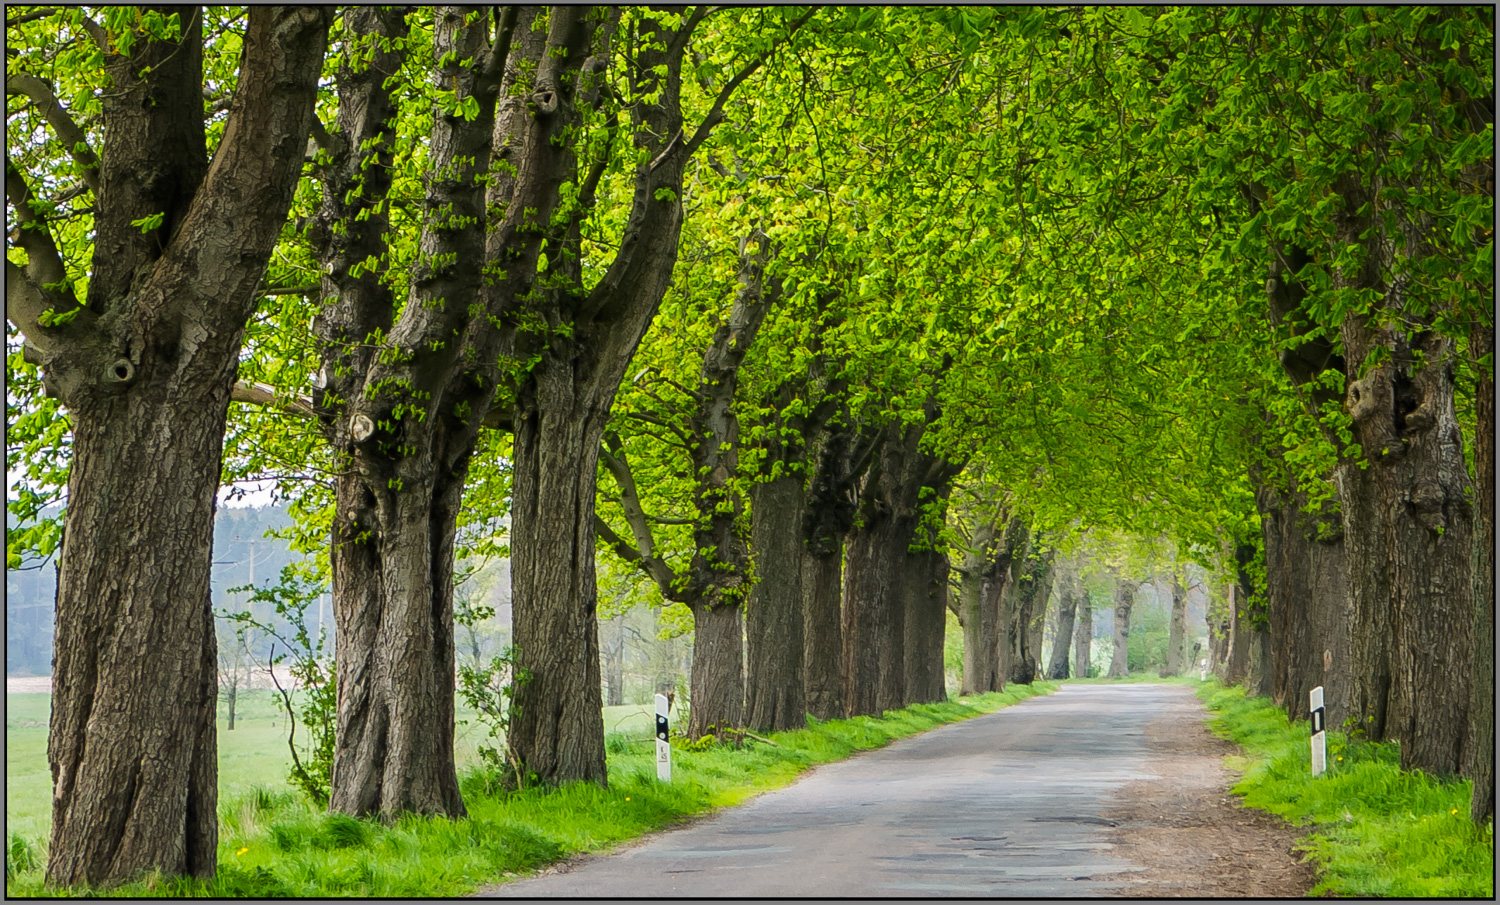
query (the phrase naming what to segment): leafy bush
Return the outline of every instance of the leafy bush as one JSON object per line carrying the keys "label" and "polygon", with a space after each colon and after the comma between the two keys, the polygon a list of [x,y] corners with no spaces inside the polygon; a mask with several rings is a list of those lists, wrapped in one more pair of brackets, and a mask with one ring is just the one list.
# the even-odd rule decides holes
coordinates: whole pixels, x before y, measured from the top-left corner
{"label": "leafy bush", "polygon": [[[244,627],[254,627],[281,643],[287,653],[278,655],[274,644],[269,665],[271,677],[282,698],[288,718],[288,744],[293,760],[290,777],[293,784],[320,806],[326,806],[330,797],[337,710],[336,665],[330,657],[325,662],[326,633],[320,625],[315,641],[310,635],[306,621],[307,610],[326,588],[321,581],[309,578],[306,564],[292,564],[282,569],[278,583],[261,588],[246,586],[229,589],[232,593],[249,591],[251,603],[268,603],[290,630],[290,640],[275,626],[259,619],[250,610],[220,614]],[[289,690],[282,688],[274,673],[274,667],[285,661],[287,654],[292,657],[291,674],[302,694],[302,709],[297,712]],[[300,755],[296,741],[296,730],[300,721],[310,738],[305,763]]]}

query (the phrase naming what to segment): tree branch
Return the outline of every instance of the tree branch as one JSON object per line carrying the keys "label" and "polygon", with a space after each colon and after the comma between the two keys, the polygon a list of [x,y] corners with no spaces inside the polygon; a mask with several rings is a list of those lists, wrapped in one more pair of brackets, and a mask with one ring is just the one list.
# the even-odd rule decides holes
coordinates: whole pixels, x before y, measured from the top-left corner
{"label": "tree branch", "polygon": [[44,80],[24,72],[11,72],[6,75],[6,94],[24,96],[30,99],[39,109],[68,152],[79,165],[81,177],[91,190],[98,192],[98,175],[99,159],[89,147],[85,134],[63,107],[50,86]]}
{"label": "tree branch", "polygon": [[60,8],[54,7],[41,8],[6,20],[6,27],[13,27],[50,16],[60,11]]}
{"label": "tree branch", "polygon": [[291,413],[311,418],[317,414],[311,399],[304,397],[278,395],[275,387],[262,383],[250,381],[238,381],[232,389],[231,396],[232,401],[275,407]]}
{"label": "tree branch", "polygon": [[27,262],[24,268],[6,260],[6,318],[25,335],[27,343],[44,353],[50,354],[61,350],[52,328],[43,326],[43,317],[49,310],[58,314],[77,310],[75,317],[92,318],[92,312],[82,309],[67,282],[66,271],[60,254],[46,226],[31,207],[32,192],[21,174],[8,159],[6,165],[6,196],[14,211],[17,225],[9,237],[13,245],[26,252]]}
{"label": "tree branch", "polygon": [[107,53],[111,50],[107,31],[89,16],[85,15],[81,17],[83,26],[98,47]]}
{"label": "tree branch", "polygon": [[[684,147],[684,157],[690,157],[698,147],[707,139],[713,128],[723,121],[724,117],[723,109],[729,98],[740,85],[760,68],[777,48],[773,46],[753,60],[732,77],[721,90],[709,112]],[[796,32],[818,11],[819,7],[813,5],[803,15],[793,22],[788,31],[788,37]]]}
{"label": "tree branch", "polygon": [[[606,436],[600,452],[601,458],[614,478],[621,492],[621,505],[635,541],[633,556],[622,553],[622,557],[633,563],[655,581],[664,597],[675,600],[673,585],[674,574],[667,564],[656,556],[654,540],[649,522],[640,501],[638,490],[618,435],[612,432]],[[624,542],[616,535],[614,542],[618,548]]]}
{"label": "tree branch", "polygon": [[261,296],[304,295],[313,295],[321,292],[321,285],[313,285],[263,288],[256,293]]}

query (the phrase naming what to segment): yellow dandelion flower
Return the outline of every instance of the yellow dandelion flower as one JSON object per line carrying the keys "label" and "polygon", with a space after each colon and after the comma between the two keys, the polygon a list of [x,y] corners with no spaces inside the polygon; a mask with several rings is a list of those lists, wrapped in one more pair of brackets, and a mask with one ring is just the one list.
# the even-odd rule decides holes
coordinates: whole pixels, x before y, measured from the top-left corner
{"label": "yellow dandelion flower", "polygon": [[247,845],[246,847],[242,847],[235,853],[237,857],[242,855],[249,851]]}

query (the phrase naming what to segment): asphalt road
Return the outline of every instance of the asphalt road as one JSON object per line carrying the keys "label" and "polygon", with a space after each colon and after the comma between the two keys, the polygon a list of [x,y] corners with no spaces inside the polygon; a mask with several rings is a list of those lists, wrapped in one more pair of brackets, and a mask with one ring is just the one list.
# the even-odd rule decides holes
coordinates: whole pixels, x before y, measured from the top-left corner
{"label": "asphalt road", "polygon": [[1084,897],[1128,893],[1120,876],[1141,868],[1114,854],[1106,836],[1112,795],[1130,781],[1151,778],[1146,724],[1169,709],[1180,710],[1193,693],[1185,686],[1131,684],[1123,685],[1073,685],[986,716],[943,727],[813,771],[790,786],[682,828],[666,831],[607,855],[587,857],[558,870],[484,890],[481,895],[508,897]]}

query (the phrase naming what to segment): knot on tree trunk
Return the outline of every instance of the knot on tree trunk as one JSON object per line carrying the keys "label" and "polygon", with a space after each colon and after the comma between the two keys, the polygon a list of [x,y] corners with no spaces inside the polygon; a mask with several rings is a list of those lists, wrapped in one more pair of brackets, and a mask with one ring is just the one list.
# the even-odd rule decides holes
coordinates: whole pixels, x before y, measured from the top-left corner
{"label": "knot on tree trunk", "polygon": [[559,104],[559,93],[553,88],[544,88],[534,92],[531,98],[536,115],[551,115],[557,111]]}
{"label": "knot on tree trunk", "polygon": [[104,379],[106,383],[124,386],[133,382],[136,372],[134,364],[128,359],[120,358],[108,365],[105,370]]}
{"label": "knot on tree trunk", "polygon": [[362,413],[357,413],[350,420],[350,435],[355,443],[362,443],[374,434],[374,423],[368,416]]}
{"label": "knot on tree trunk", "polygon": [[1446,500],[1446,493],[1439,482],[1431,480],[1422,480],[1415,486],[1408,497],[1408,501],[1418,522],[1431,531],[1438,532],[1444,530],[1446,521],[1443,512],[1443,505]]}

